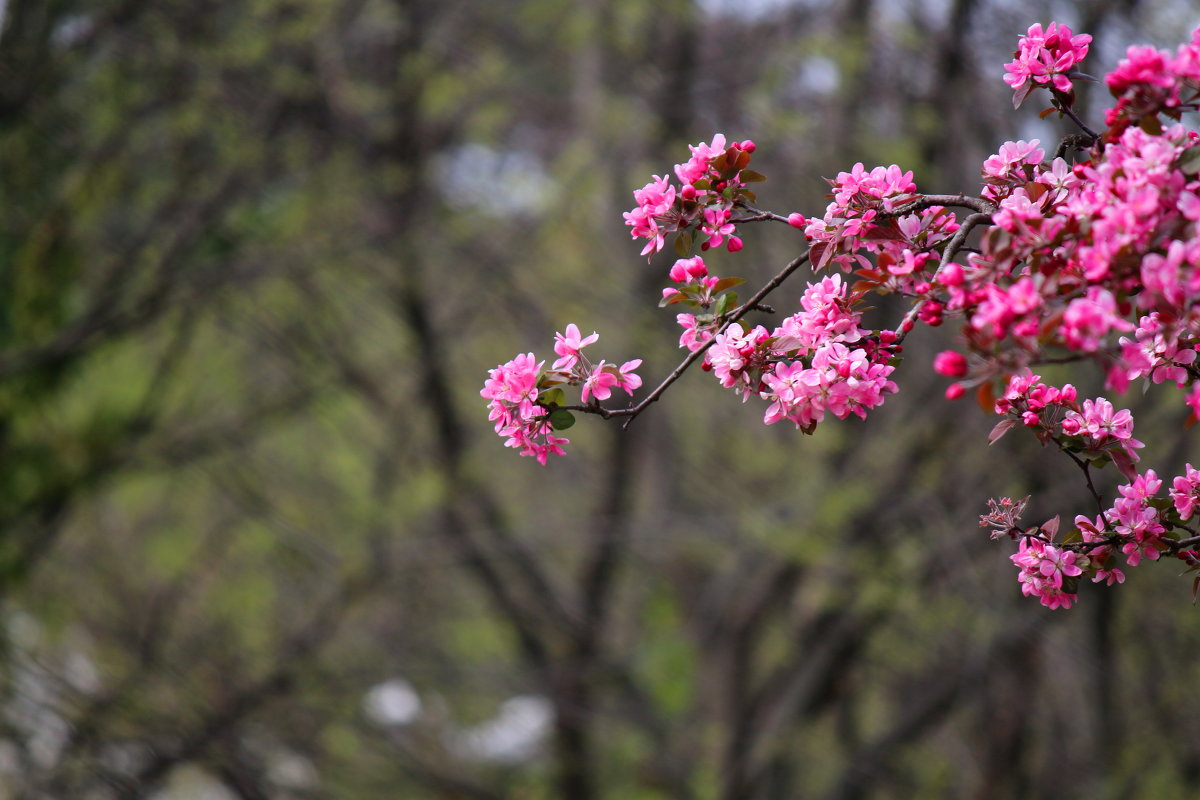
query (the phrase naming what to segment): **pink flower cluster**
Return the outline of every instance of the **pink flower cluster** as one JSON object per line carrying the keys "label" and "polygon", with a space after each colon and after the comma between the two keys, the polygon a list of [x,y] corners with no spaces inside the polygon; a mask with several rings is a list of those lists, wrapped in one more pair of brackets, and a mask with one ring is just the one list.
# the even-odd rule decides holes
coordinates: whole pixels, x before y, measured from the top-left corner
{"label": "pink flower cluster", "polygon": [[905,172],[897,165],[875,167],[868,172],[860,161],[848,172],[841,172],[831,183],[833,200],[827,207],[823,218],[808,219],[805,233],[811,244],[811,261],[816,270],[835,263],[846,272],[856,268],[871,269],[873,264],[858,251],[864,250],[871,253],[888,253],[893,264],[905,262],[904,251],[921,252],[947,238],[954,231],[952,215],[945,214],[943,209],[929,209],[897,219],[889,214],[916,198],[916,185],[911,171]]}
{"label": "pink flower cluster", "polygon": [[1057,547],[1039,539],[1025,537],[1020,540],[1018,553],[1010,557],[1020,570],[1018,578],[1023,595],[1038,597],[1043,605],[1051,609],[1063,608],[1068,610],[1077,597],[1074,592],[1075,580],[1083,571],[1076,562],[1082,558],[1077,553]]}
{"label": "pink flower cluster", "polygon": [[692,258],[680,259],[671,267],[669,275],[675,286],[667,287],[662,290],[661,306],[683,304],[696,309],[699,313],[679,313],[676,318],[678,323],[684,330],[678,345],[693,352],[708,344],[721,321],[721,316],[736,299],[736,294],[723,294],[729,289],[743,282],[740,278],[722,279],[710,274],[703,257],[697,256]]}
{"label": "pink flower cluster", "polygon": [[533,353],[520,355],[490,371],[480,395],[489,400],[489,420],[494,421],[496,433],[506,439],[505,446],[519,449],[522,456],[534,456],[543,466],[551,454],[564,455],[561,445],[567,444],[569,440],[554,435],[547,407],[538,403],[539,393],[539,378],[544,362],[537,362]]}
{"label": "pink flower cluster", "polygon": [[[1176,478],[1170,495],[1177,511],[1173,516],[1157,497],[1163,483],[1152,469],[1134,476],[1128,483],[1118,487],[1119,496],[1110,508],[1094,519],[1079,514],[1074,520],[1079,541],[1074,545],[1053,545],[1052,540],[1056,524],[1024,531],[1015,524],[1024,501],[1003,532],[1020,540],[1019,552],[1010,558],[1021,569],[1018,578],[1024,594],[1036,596],[1049,608],[1069,608],[1075,599],[1076,578],[1090,575],[1092,582],[1110,585],[1125,582],[1125,573],[1113,563],[1120,553],[1129,567],[1136,567],[1144,560],[1158,560],[1166,546],[1165,537],[1169,527],[1179,527],[1195,509],[1200,486],[1200,473],[1188,465],[1186,474]],[[990,501],[994,512],[997,504]]]}
{"label": "pink flower cluster", "polygon": [[[1008,143],[984,166],[985,196],[998,204],[993,226],[983,238],[979,254],[970,255],[966,268],[947,264],[934,283],[934,297],[942,298],[947,312],[964,314],[966,345],[980,357],[964,384],[1021,371],[1057,350],[1090,357],[1105,368],[1109,390],[1123,392],[1133,380],[1173,381],[1182,388],[1193,384],[1198,376],[1195,352],[1200,340],[1200,181],[1185,164],[1200,156],[1200,135],[1175,125],[1156,135],[1131,127],[1112,142],[1094,148],[1091,159],[1069,169],[1060,158],[1048,166],[1035,142]],[[1114,334],[1132,334],[1113,344]]]}
{"label": "pink flower cluster", "polygon": [[584,337],[575,324],[568,324],[564,332],[556,333],[554,349],[558,357],[550,370],[543,371],[544,361],[539,362],[532,353],[522,354],[490,371],[480,395],[489,401],[489,420],[494,422],[495,431],[506,440],[505,445],[519,450],[521,456],[532,456],[544,466],[550,455],[564,455],[562,445],[570,443],[568,439],[555,435],[555,431],[571,427],[574,417],[563,406],[564,395],[560,387],[564,385],[581,385],[581,402],[608,400],[614,389],[622,389],[631,395],[643,383],[634,370],[642,364],[640,358],[618,365],[602,360],[593,365],[581,351],[598,340],[599,336],[596,332]]}
{"label": "pink flower cluster", "polygon": [[689,145],[692,155],[688,161],[675,166],[675,173],[682,185],[678,192],[666,176],[657,176],[643,188],[633,192],[637,206],[623,215],[634,239],[644,238],[648,241],[640,254],[652,256],[664,247],[666,235],[672,233],[693,233],[699,236],[701,249],[706,250],[724,244],[731,253],[742,249],[744,242],[737,236],[733,213],[739,202],[754,200],[754,194],[746,188],[748,183],[762,180],[762,176],[746,168],[756,147],[751,139],[726,145],[724,134],[716,134],[710,144]]}
{"label": "pink flower cluster", "polygon": [[1141,125],[1144,120],[1151,122],[1160,112],[1177,120],[1181,111],[1195,104],[1200,88],[1200,28],[1190,42],[1180,46],[1175,55],[1152,47],[1133,46],[1127,49],[1126,56],[1106,78],[1105,82],[1118,102],[1107,112],[1106,121],[1115,135],[1129,127]]}
{"label": "pink flower cluster", "polygon": [[1139,460],[1137,450],[1143,447],[1143,443],[1133,438],[1134,417],[1127,409],[1118,410],[1105,398],[1084,399],[1080,404],[1074,385],[1066,384],[1060,388],[1040,382],[1040,376],[1025,372],[1010,377],[1006,392],[994,404],[994,412],[1006,418],[992,431],[993,442],[1017,424],[1033,429],[1043,443],[1054,442],[1060,446],[1097,457],[1112,459],[1128,476],[1133,474],[1132,464]]}
{"label": "pink flower cluster", "polygon": [[744,400],[754,393],[769,403],[763,419],[767,425],[787,419],[809,434],[828,412],[841,420],[852,414],[864,419],[868,410],[884,403],[885,395],[898,389],[891,379],[894,334],[886,331],[874,337],[859,326],[861,314],[851,309],[854,302],[839,274],[809,285],[801,300],[802,310],[788,317],[771,332],[761,325],[747,331],[739,324],[731,325],[717,336],[707,355],[707,364],[722,385],[740,392]]}
{"label": "pink flower cluster", "polygon": [[1044,30],[1040,24],[1034,24],[1028,30],[1027,34],[1021,37],[1013,61],[1005,66],[1004,81],[1017,92],[1014,104],[1018,106],[1030,90],[1044,86],[1052,88],[1063,93],[1071,92],[1073,86],[1070,76],[1076,64],[1086,57],[1092,37],[1086,34],[1074,35],[1069,27],[1052,22]]}

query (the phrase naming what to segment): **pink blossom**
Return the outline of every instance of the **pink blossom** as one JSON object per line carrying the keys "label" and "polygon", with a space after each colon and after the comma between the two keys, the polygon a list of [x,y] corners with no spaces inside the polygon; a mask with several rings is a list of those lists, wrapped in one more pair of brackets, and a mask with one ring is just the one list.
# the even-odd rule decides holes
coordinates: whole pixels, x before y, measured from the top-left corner
{"label": "pink blossom", "polygon": [[1051,609],[1070,608],[1077,596],[1066,588],[1065,579],[1081,575],[1082,569],[1074,563],[1079,557],[1076,553],[1061,549],[1037,539],[1022,537],[1018,553],[1010,557],[1020,571],[1018,578],[1024,595],[1038,597],[1043,605]]}
{"label": "pink blossom", "polygon": [[1134,421],[1131,413],[1125,409],[1118,411],[1105,398],[1084,399],[1081,412],[1068,411],[1063,421],[1064,432],[1069,434],[1073,430],[1091,437],[1096,446],[1100,447],[1115,441],[1123,447],[1132,459],[1136,461],[1138,457],[1135,450],[1144,445],[1132,437],[1132,433]]}
{"label": "pink blossom", "polygon": [[726,151],[726,137],[719,133],[713,137],[711,145],[702,142],[695,146],[689,145],[692,156],[687,162],[675,166],[676,175],[682,183],[691,184],[706,176],[710,161]]}
{"label": "pink blossom", "polygon": [[584,403],[588,402],[590,395],[598,400],[607,400],[611,395],[611,389],[619,384],[619,378],[611,371],[606,369],[606,363],[601,360],[583,382],[581,397]]}
{"label": "pink blossom", "polygon": [[488,419],[495,420],[497,433],[515,420],[526,420],[536,416],[534,404],[538,396],[537,380],[544,362],[537,362],[533,353],[520,355],[490,371],[481,394],[485,398],[489,399],[492,412]]}
{"label": "pink blossom", "polygon": [[1127,49],[1126,55],[1114,70],[1106,76],[1105,81],[1115,96],[1127,91],[1134,83],[1161,88],[1170,88],[1175,85],[1176,79],[1171,67],[1173,60],[1168,52],[1146,46],[1132,46]]}
{"label": "pink blossom", "polygon": [[670,279],[678,283],[686,283],[692,280],[708,275],[708,269],[702,257],[698,256],[688,259],[678,259],[669,272]]}
{"label": "pink blossom", "polygon": [[1050,85],[1062,92],[1071,92],[1072,83],[1068,76],[1075,64],[1082,60],[1087,54],[1091,36],[1086,34],[1073,35],[1069,27],[1052,22],[1043,32],[1041,24],[1034,24],[1020,40],[1013,62],[1005,65],[1004,81],[1015,90],[1019,90],[1029,82],[1031,86]]}
{"label": "pink blossom", "polygon": [[569,443],[567,439],[554,435],[545,407],[535,404],[538,397],[537,381],[544,362],[537,362],[533,353],[520,355],[490,371],[480,395],[489,400],[489,419],[494,421],[496,433],[505,438],[505,446],[519,449],[520,455],[533,457],[544,466],[549,455],[563,455],[562,445]]}
{"label": "pink blossom", "polygon": [[708,328],[699,328],[695,315],[688,313],[677,314],[676,320],[679,325],[684,328],[684,333],[680,336],[679,347],[686,348],[693,353],[708,343],[713,337],[713,332]]}
{"label": "pink blossom", "polygon": [[634,374],[633,370],[638,368],[642,362],[641,358],[622,363],[618,371],[617,378],[617,386],[632,395],[634,391],[642,385],[642,380],[638,375]]}
{"label": "pink blossom", "polygon": [[554,350],[561,357],[553,363],[553,370],[571,370],[580,358],[580,350],[598,340],[599,335],[595,332],[585,338],[581,338],[581,334],[576,324],[572,323],[566,326],[565,334],[556,332]]}
{"label": "pink blossom", "polygon": [[1191,408],[1193,418],[1200,420],[1200,382],[1192,385],[1191,389],[1185,400],[1186,404]]}
{"label": "pink blossom", "polygon": [[724,237],[732,235],[736,228],[730,221],[732,214],[732,208],[715,208],[711,207],[705,209],[703,213],[704,221],[700,228],[700,232],[709,237],[702,245],[705,249],[719,246],[724,241]]}
{"label": "pink blossom", "polygon": [[641,189],[633,191],[637,207],[623,214],[626,224],[631,227],[631,235],[634,239],[646,238],[648,242],[640,255],[652,254],[662,249],[664,245],[666,232],[660,225],[672,215],[676,197],[676,191],[665,176],[654,176],[652,181]]}
{"label": "pink blossom", "polygon": [[983,164],[982,174],[987,184],[984,191],[984,196],[993,200],[998,199],[1002,194],[1006,195],[1011,187],[1022,185],[1031,178],[1032,167],[1041,164],[1045,156],[1044,151],[1038,147],[1040,141],[1035,139],[1030,141],[1009,141],[1001,145],[998,153],[989,157]]}
{"label": "pink blossom", "polygon": [[1100,287],[1094,286],[1088,289],[1086,297],[1073,300],[1068,304],[1062,318],[1062,331],[1065,343],[1070,349],[1086,352],[1095,352],[1102,345],[1104,337],[1112,330],[1128,331],[1134,329],[1133,325],[1122,318],[1117,312],[1116,301],[1111,292]]}
{"label": "pink blossom", "polygon": [[1190,463],[1185,465],[1185,475],[1174,477],[1172,488],[1169,493],[1177,512],[1180,516],[1181,520],[1186,521],[1194,514],[1200,501],[1200,470],[1194,469]]}

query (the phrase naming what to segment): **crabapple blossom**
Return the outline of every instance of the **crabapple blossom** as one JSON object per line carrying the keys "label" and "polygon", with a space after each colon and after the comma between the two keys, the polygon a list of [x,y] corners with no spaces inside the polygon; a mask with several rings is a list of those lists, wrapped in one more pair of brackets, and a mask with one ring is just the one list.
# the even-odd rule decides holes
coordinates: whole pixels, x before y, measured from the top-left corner
{"label": "crabapple blossom", "polygon": [[556,333],[555,352],[561,357],[554,362],[553,369],[558,370],[569,370],[579,361],[582,348],[598,340],[599,335],[595,332],[583,339],[576,324],[572,323],[566,326],[565,333]]}
{"label": "crabapple blossom", "polygon": [[[754,396],[765,403],[764,424],[789,421],[806,434],[831,418],[864,417],[894,391],[905,338],[921,325],[935,327],[958,320],[958,342],[933,359],[933,372],[953,380],[944,394],[953,400],[976,388],[980,404],[1001,416],[988,441],[1020,428],[1063,453],[1084,476],[1099,516],[1076,515],[1074,531],[1055,542],[1059,516],[1029,528],[1019,523],[1028,501],[992,500],[980,522],[997,537],[1015,540],[1020,590],[1051,608],[1071,608],[1080,579],[1113,586],[1124,582],[1127,569],[1168,554],[1200,573],[1200,536],[1188,524],[1200,508],[1200,471],[1188,465],[1183,475],[1161,480],[1154,469],[1136,470],[1145,445],[1133,437],[1134,415],[1105,397],[1080,397],[1074,385],[1044,383],[1035,370],[1047,363],[1096,368],[1109,398],[1124,393],[1135,383],[1180,392],[1193,420],[1200,417],[1200,134],[1180,121],[1200,104],[1200,28],[1175,51],[1133,46],[1103,82],[1114,99],[1101,132],[1092,131],[1075,113],[1075,80],[1092,38],[1055,22],[1028,27],[1003,75],[1017,107],[1037,89],[1048,89],[1050,107],[1082,130],[1051,149],[1038,140],[1005,141],[981,164],[978,194],[928,195],[919,190],[914,174],[898,165],[868,167],[860,162],[829,181],[829,201],[822,214],[761,212],[749,185],[765,178],[749,168],[754,141],[732,141],[720,133],[689,148],[689,158],[634,192],[635,207],[623,215],[633,240],[645,240],[641,254],[652,257],[671,242],[678,255],[658,305],[686,307],[675,314],[686,358],[648,398],[623,410],[601,406],[618,388],[631,395],[641,386],[640,360],[591,362],[582,351],[599,339],[569,324],[555,339],[556,361],[548,371],[530,352],[492,370],[483,390],[496,429],[509,445],[544,462],[567,442],[553,433],[573,423],[572,411],[613,416],[635,416],[695,362],[747,402]],[[771,220],[803,233],[806,251],[745,302],[733,290],[743,283],[693,251],[742,252],[744,225]],[[819,276],[774,323],[748,316],[775,311],[761,302],[806,262]],[[876,330],[863,322],[875,294],[905,298],[910,306],[898,324]],[[1111,464],[1126,479],[1109,504],[1093,473]],[[580,386],[582,405],[566,406],[562,387]]]}
{"label": "crabapple blossom", "polygon": [[1076,598],[1072,579],[1082,574],[1082,568],[1075,563],[1081,558],[1078,553],[1065,550],[1037,539],[1023,538],[1020,543],[1018,553],[1010,557],[1020,570],[1019,579],[1023,595],[1038,597],[1042,604],[1051,609],[1061,608],[1069,609]]}
{"label": "crabapple blossom", "polygon": [[1018,92],[1017,96],[1023,99],[1022,88],[1026,94],[1030,89],[1048,85],[1061,92],[1071,92],[1073,85],[1069,76],[1075,65],[1087,55],[1092,36],[1085,34],[1074,35],[1070,28],[1052,21],[1044,30],[1040,24],[1033,24],[1025,35],[1020,38],[1018,50],[1014,52],[1014,60],[1005,66],[1006,73],[1003,77],[1005,83]]}

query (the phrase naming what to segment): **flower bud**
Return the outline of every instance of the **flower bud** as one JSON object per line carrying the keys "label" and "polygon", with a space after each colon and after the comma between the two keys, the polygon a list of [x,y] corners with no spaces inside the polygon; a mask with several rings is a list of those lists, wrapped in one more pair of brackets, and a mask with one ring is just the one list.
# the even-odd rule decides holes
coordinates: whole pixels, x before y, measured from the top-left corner
{"label": "flower bud", "polygon": [[943,286],[960,286],[964,281],[964,271],[961,265],[951,262],[942,267],[937,278]]}
{"label": "flower bud", "polygon": [[943,376],[954,378],[964,377],[968,371],[968,363],[966,357],[957,351],[947,350],[938,353],[933,362],[934,371]]}
{"label": "flower bud", "polygon": [[793,213],[788,216],[787,221],[790,226],[800,229],[802,229],[807,226],[808,221],[806,217],[799,213]]}
{"label": "flower bud", "polygon": [[961,398],[965,393],[965,387],[960,383],[954,383],[946,388],[944,395],[947,400],[955,400]]}

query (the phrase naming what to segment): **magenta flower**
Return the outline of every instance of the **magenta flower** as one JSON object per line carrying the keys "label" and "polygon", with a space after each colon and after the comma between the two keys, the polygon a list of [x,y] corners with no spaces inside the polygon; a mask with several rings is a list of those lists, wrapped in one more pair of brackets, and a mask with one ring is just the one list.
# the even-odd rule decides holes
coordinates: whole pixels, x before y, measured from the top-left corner
{"label": "magenta flower", "polygon": [[1020,571],[1018,578],[1024,595],[1038,597],[1043,605],[1051,609],[1070,608],[1076,598],[1075,594],[1064,589],[1064,579],[1081,575],[1083,570],[1075,563],[1080,556],[1074,552],[1064,550],[1039,540],[1028,537],[1022,537],[1018,553],[1010,557]]}
{"label": "magenta flower", "polygon": [[594,332],[585,338],[581,338],[581,334],[576,324],[572,323],[566,326],[565,334],[556,332],[554,350],[561,357],[553,363],[553,370],[569,370],[573,368],[580,358],[580,350],[598,340],[598,334]]}
{"label": "magenta flower", "polygon": [[642,359],[635,359],[622,364],[618,371],[617,378],[617,386],[632,395],[634,391],[642,385],[642,379],[632,371],[641,365]]}
{"label": "magenta flower", "polygon": [[1195,513],[1200,500],[1200,470],[1194,469],[1190,463],[1185,465],[1185,475],[1174,477],[1172,488],[1169,493],[1177,512],[1180,516],[1181,520],[1186,521]]}
{"label": "magenta flower", "polygon": [[677,260],[670,270],[669,275],[671,280],[682,284],[708,275],[708,269],[702,257],[697,256],[692,258]]}
{"label": "magenta flower", "polygon": [[1064,93],[1072,91],[1073,86],[1069,76],[1076,64],[1086,57],[1092,37],[1086,34],[1074,35],[1069,27],[1052,22],[1044,31],[1039,23],[1029,27],[1027,34],[1021,37],[1013,61],[1006,65],[1004,81],[1017,92],[1013,103],[1018,106],[1030,90],[1042,86],[1050,86]]}
{"label": "magenta flower", "polygon": [[606,365],[602,360],[588,376],[583,383],[581,396],[584,403],[588,402],[589,396],[593,396],[598,400],[607,400],[611,395],[611,389],[619,383],[617,376],[605,369]]}

